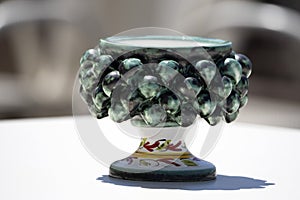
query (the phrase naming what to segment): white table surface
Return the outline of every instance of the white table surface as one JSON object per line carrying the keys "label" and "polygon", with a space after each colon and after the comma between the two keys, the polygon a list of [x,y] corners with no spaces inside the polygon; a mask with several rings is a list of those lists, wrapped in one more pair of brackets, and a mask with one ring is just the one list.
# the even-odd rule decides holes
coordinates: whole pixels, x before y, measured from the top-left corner
{"label": "white table surface", "polygon": [[76,132],[73,119],[66,117],[62,118],[54,118],[0,121],[0,200],[20,199],[39,200],[70,199],[74,200],[91,199],[160,199],[240,199],[277,199],[300,200],[300,155],[300,130],[237,123],[226,126],[222,136],[214,150],[206,159],[214,163],[217,167],[218,176],[216,181],[209,182],[179,183],[161,183],[137,182],[117,180],[112,180],[107,177],[108,169],[92,158],[82,145]]}

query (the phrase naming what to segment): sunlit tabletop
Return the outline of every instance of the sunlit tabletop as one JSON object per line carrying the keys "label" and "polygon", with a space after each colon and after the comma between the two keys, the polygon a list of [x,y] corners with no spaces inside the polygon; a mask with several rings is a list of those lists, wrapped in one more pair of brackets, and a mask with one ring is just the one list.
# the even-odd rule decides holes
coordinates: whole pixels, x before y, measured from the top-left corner
{"label": "sunlit tabletop", "polygon": [[107,176],[109,169],[96,161],[86,150],[82,145],[76,131],[73,118],[69,117],[59,118],[29,119],[21,120],[10,120],[0,121],[0,199],[6,200],[15,199],[43,200],[64,199],[80,200],[85,199],[153,199],[236,199],[241,200],[252,199],[300,199],[300,171],[300,130],[275,127],[261,126],[251,124],[235,123],[226,126],[216,147],[210,155],[204,159],[214,163],[217,168],[218,176],[215,181],[205,182],[173,183],[160,183],[127,181],[112,179]]}

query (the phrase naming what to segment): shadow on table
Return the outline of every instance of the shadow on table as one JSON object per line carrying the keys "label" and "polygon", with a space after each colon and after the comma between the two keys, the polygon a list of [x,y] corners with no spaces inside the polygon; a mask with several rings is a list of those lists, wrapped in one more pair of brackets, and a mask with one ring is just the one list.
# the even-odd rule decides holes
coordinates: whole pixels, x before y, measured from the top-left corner
{"label": "shadow on table", "polygon": [[96,179],[103,182],[112,184],[125,186],[138,187],[154,189],[170,189],[193,190],[230,190],[251,189],[255,189],[264,188],[271,185],[274,185],[274,183],[267,183],[267,181],[247,177],[235,176],[218,175],[216,180],[211,181],[197,182],[158,182],[136,181],[124,180],[120,179],[112,178],[107,175],[103,175],[103,176]]}

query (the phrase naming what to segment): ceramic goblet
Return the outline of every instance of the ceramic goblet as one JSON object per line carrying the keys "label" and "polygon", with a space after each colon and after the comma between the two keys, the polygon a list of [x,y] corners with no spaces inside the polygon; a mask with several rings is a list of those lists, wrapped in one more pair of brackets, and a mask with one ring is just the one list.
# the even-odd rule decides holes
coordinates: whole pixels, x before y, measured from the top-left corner
{"label": "ceramic goblet", "polygon": [[108,117],[116,123],[123,123],[136,129],[142,137],[140,145],[136,151],[129,157],[113,162],[110,167],[110,177],[134,180],[157,181],[195,181],[216,179],[216,167],[211,163],[196,157],[187,148],[184,141],[185,134],[194,128],[196,118],[205,119],[212,127],[223,120],[229,123],[236,119],[240,110],[248,101],[248,79],[251,73],[252,66],[250,60],[242,54],[237,54],[233,51],[231,42],[222,40],[197,37],[165,36],[154,35],[150,36],[116,36],[101,40],[98,46],[85,52],[80,61],[81,66],[79,76],[81,97],[86,103],[91,114],[98,119]]}

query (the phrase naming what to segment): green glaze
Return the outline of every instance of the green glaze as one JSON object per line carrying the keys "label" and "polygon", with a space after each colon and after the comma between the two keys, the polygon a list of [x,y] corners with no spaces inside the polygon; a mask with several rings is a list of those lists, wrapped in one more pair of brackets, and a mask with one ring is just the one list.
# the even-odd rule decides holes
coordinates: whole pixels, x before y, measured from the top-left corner
{"label": "green glaze", "polygon": [[251,75],[252,69],[252,64],[250,60],[247,56],[240,54],[235,54],[235,59],[240,63],[242,67],[242,71],[243,75],[247,77],[248,79],[250,75]]}
{"label": "green glaze", "polygon": [[241,79],[236,86],[236,90],[242,98],[243,97],[248,93],[249,82],[247,77],[246,76],[242,76]]}
{"label": "green glaze", "polygon": [[100,53],[100,49],[90,49],[86,51],[82,56],[80,60],[80,64],[82,64],[87,61],[89,60],[90,61],[99,61]]}
{"label": "green glaze", "polygon": [[95,86],[96,86],[96,82],[98,78],[97,77],[92,70],[87,70],[85,74],[81,76],[80,82],[85,91],[92,91]]}
{"label": "green glaze", "polygon": [[230,94],[233,88],[233,84],[231,80],[231,79],[226,76],[224,76],[222,77],[222,81],[223,85],[221,86],[224,86],[222,91],[219,91],[219,95],[220,93],[223,98],[227,98]]}
{"label": "green glaze", "polygon": [[205,81],[207,85],[209,85],[211,81],[214,77],[216,75],[217,69],[216,65],[211,61],[206,60],[202,60],[197,62],[195,67],[198,72],[199,72],[201,76]]}
{"label": "green glaze", "polygon": [[209,92],[205,91],[201,91],[199,95],[197,97],[199,107],[198,110],[200,116],[202,117],[206,117],[210,115],[214,110],[215,108],[215,104],[212,100],[210,96]]}
{"label": "green glaze", "polygon": [[172,92],[169,90],[162,90],[157,96],[157,98],[160,104],[167,113],[173,114],[173,115],[179,111],[180,107],[180,101],[176,95]]}
{"label": "green glaze", "polygon": [[155,104],[150,107],[145,108],[142,112],[142,117],[146,123],[147,124],[151,126],[155,126],[161,123],[162,122],[164,122],[166,118],[166,114],[164,110],[160,105],[156,104]]}
{"label": "green glaze", "polygon": [[228,59],[225,59],[224,64],[220,69],[222,74],[227,76],[231,78],[234,82],[236,84],[240,81],[242,74],[242,67],[239,62],[234,59],[230,58],[226,58]]}
{"label": "green glaze", "polygon": [[164,85],[169,85],[178,73],[177,70],[179,70],[179,65],[176,61],[170,60],[166,60],[164,61],[160,61],[162,62],[158,63],[158,67],[156,69],[157,72],[160,76]]}
{"label": "green glaze", "polygon": [[111,119],[116,122],[121,122],[127,120],[129,117],[129,112],[128,107],[124,106],[121,102],[114,102],[111,106],[108,111],[108,114]]}
{"label": "green glaze", "polygon": [[[252,70],[251,61],[245,56],[232,51],[230,42],[221,40],[195,37],[163,36],[121,37],[116,36],[101,40],[98,46],[94,49],[89,50],[84,53],[80,61],[81,66],[79,74],[79,80],[81,85],[80,94],[89,107],[94,116],[101,118],[109,115],[113,121],[120,122],[137,117],[143,121],[142,126],[175,126],[190,126],[198,115],[203,118],[211,125],[217,124],[222,118],[228,123],[237,118],[238,110],[246,104],[249,84],[248,79]],[[154,44],[161,41],[176,41],[176,45],[167,45],[163,46]],[[153,112],[152,105],[160,105],[162,110],[156,108],[158,112]],[[216,112],[216,107],[223,111],[219,113],[217,117],[212,115]],[[153,42],[145,45],[147,40]],[[180,45],[182,41],[188,45]]]}
{"label": "green glaze", "polygon": [[96,95],[93,98],[93,102],[96,107],[100,110],[103,110],[101,109],[105,108],[106,102],[110,101],[109,100],[109,97],[102,91],[98,91]]}
{"label": "green glaze", "polygon": [[126,60],[122,61],[122,63],[119,68],[119,71],[123,74],[124,74],[129,71],[133,69],[134,68],[142,66],[142,63],[140,59],[134,58],[127,58],[129,59],[124,59]]}
{"label": "green glaze", "polygon": [[237,111],[238,111],[238,110],[240,106],[240,102],[238,93],[233,90],[226,100],[225,101],[224,107],[224,111],[228,113],[233,113]]}
{"label": "green glaze", "polygon": [[248,97],[246,94],[244,97],[240,97],[240,108],[244,107],[247,103],[248,101]]}
{"label": "green glaze", "polygon": [[149,75],[148,76],[144,76],[141,83],[140,83],[138,87],[141,94],[146,98],[151,98],[158,95],[158,94],[161,90],[161,87],[156,77]]}
{"label": "green glaze", "polygon": [[235,120],[237,117],[239,113],[238,109],[236,112],[230,113],[225,113],[225,119],[227,123],[229,123]]}
{"label": "green glaze", "polygon": [[104,77],[104,79],[102,83],[103,90],[104,92],[107,96],[111,96],[112,91],[115,89],[116,85],[120,79],[121,77],[119,71],[113,71],[109,73]]}
{"label": "green glaze", "polygon": [[175,120],[179,125],[183,127],[187,127],[191,125],[192,125],[196,118],[197,114],[196,110],[194,109],[193,104],[192,104],[188,102],[183,102],[181,105],[181,109],[177,116],[176,116]]}
{"label": "green glaze", "polygon": [[185,85],[186,83],[187,89],[194,91],[192,92],[194,92],[194,96],[196,97],[204,86],[204,84],[197,79],[193,77],[187,77],[184,81]]}
{"label": "green glaze", "polygon": [[219,116],[209,116],[206,118],[205,119],[209,124],[213,126],[219,123],[220,122],[222,118]]}

